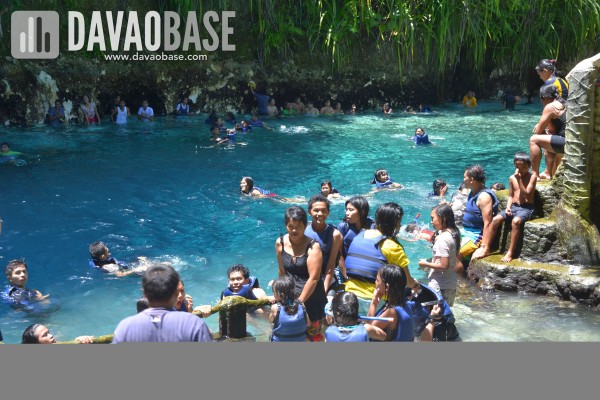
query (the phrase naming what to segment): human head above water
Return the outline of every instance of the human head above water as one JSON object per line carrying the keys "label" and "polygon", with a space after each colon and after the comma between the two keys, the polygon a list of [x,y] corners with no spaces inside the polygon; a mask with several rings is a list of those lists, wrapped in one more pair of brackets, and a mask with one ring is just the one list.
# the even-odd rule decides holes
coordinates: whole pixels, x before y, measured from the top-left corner
{"label": "human head above water", "polygon": [[441,195],[441,190],[447,185],[444,179],[435,179],[433,183],[433,191],[434,195],[439,196]]}
{"label": "human head above water", "polygon": [[105,243],[101,241],[96,241],[89,245],[89,253],[93,260],[100,260],[102,259],[104,255],[108,255],[109,254],[109,250]]}
{"label": "human head above water", "polygon": [[387,170],[383,169],[379,169],[375,171],[373,179],[371,182],[373,184],[377,182],[383,183],[387,181],[389,179],[389,175]]}
{"label": "human head above water", "polygon": [[5,269],[5,273],[8,281],[10,285],[21,287],[25,286],[28,280],[28,273],[27,269],[28,267],[24,260],[19,260],[15,259],[8,262]]}
{"label": "human head above water", "polygon": [[0,151],[5,152],[9,151],[10,150],[10,146],[8,142],[2,142],[0,145]]}
{"label": "human head above water", "polygon": [[242,176],[241,182],[244,182],[246,185],[246,190],[244,191],[241,186],[240,189],[245,194],[252,192],[254,184],[254,182],[252,178],[248,176],[244,176],[243,178]]}
{"label": "human head above water", "polygon": [[420,127],[417,127],[415,131],[415,135],[421,136],[425,134],[425,132],[424,128]]}
{"label": "human head above water", "polygon": [[389,202],[381,205],[377,210],[375,216],[375,227],[384,235],[392,237],[395,236],[400,225],[403,215],[403,208],[398,204],[393,202]]}
{"label": "human head above water", "polygon": [[321,183],[321,194],[323,194],[325,196],[331,194],[333,189],[331,181],[327,180],[326,180]]}
{"label": "human head above water", "polygon": [[57,341],[47,327],[41,324],[35,324],[30,325],[26,328],[22,335],[22,344],[53,344]]}

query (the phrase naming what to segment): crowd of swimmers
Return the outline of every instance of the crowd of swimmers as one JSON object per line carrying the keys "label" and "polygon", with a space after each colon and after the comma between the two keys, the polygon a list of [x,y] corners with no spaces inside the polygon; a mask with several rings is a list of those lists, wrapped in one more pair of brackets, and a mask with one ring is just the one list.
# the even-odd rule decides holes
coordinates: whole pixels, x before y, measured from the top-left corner
{"label": "crowd of swimmers", "polygon": [[[330,181],[321,182],[320,191],[308,200],[307,211],[299,206],[287,207],[284,216],[285,233],[275,240],[275,254],[278,264],[277,278],[272,281],[273,296],[268,296],[244,265],[234,265],[227,270],[229,284],[220,297],[241,296],[250,300],[267,298],[271,305],[265,314],[272,325],[271,341],[318,341],[341,342],[382,341],[460,341],[451,307],[455,304],[458,279],[465,274],[471,260],[488,256],[499,228],[505,221],[512,227],[511,241],[502,261],[509,262],[517,255],[517,246],[522,237],[524,223],[533,217],[535,187],[539,179],[553,177],[564,149],[565,110],[568,84],[556,76],[554,60],[543,60],[535,67],[544,83],[540,91],[544,110],[530,140],[530,154],[518,151],[512,160],[516,171],[508,177],[508,201],[501,211],[495,190],[504,190],[502,182],[487,188],[484,168],[478,164],[465,167],[462,184],[448,202],[446,198],[448,187],[444,179],[435,179],[430,197],[439,197],[439,203],[430,212],[432,231],[418,224],[419,215],[409,224],[402,225],[404,210],[398,203],[392,202],[380,205],[372,219],[367,197],[358,195],[346,199],[344,219],[337,226],[328,222],[331,199],[343,197]],[[180,275],[167,263],[153,263],[142,257],[130,264],[113,258],[103,242],[95,242],[90,245],[90,266],[115,276],[142,275],[143,298],[138,301],[136,314],[121,321],[115,329],[113,343],[143,341],[212,341],[212,335],[201,317],[206,318],[213,312],[210,305],[193,306],[193,298],[186,293]],[[11,260],[5,268],[8,285],[1,297],[17,309],[48,300],[48,296],[28,287],[27,264],[22,260]],[[418,265],[427,272],[427,284],[412,277],[401,240],[424,240],[431,243],[432,258],[419,260]],[[35,324],[28,327],[23,334],[22,343],[56,343],[46,326]],[[255,185],[252,177],[243,177],[240,183],[241,195],[276,199],[277,195]],[[375,190],[402,189],[402,185],[393,181],[385,169],[375,171],[372,182]],[[140,119],[151,119],[154,113],[145,101],[137,114]],[[88,123],[97,122],[89,101],[84,101]],[[539,173],[541,149],[546,150],[546,171]],[[223,124],[219,117],[211,114],[207,121],[213,128]],[[93,343],[95,337],[81,336],[75,340],[80,343]],[[422,140],[425,130],[418,128],[414,134]],[[183,100],[179,112],[190,112]],[[9,152],[8,144],[2,143],[2,153]],[[239,127],[248,129],[250,123]],[[261,309],[252,311],[261,315]]]}

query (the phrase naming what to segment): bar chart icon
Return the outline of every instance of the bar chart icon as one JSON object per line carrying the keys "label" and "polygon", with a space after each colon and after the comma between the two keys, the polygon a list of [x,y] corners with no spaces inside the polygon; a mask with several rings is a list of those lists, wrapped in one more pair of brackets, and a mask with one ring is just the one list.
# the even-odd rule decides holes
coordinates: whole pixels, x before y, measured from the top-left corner
{"label": "bar chart icon", "polygon": [[11,52],[13,57],[17,59],[53,59],[58,57],[59,53],[59,16],[57,12],[53,11],[14,11],[11,16]]}

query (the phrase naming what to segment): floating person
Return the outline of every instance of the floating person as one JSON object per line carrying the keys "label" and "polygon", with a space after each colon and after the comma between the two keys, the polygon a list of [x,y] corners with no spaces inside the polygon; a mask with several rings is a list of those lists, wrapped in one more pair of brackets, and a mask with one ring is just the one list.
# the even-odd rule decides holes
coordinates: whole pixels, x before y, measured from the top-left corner
{"label": "floating person", "polygon": [[463,97],[462,102],[463,106],[467,108],[473,108],[477,107],[477,101],[475,97],[475,93],[472,90],[467,92],[467,94]]}
{"label": "floating person", "polygon": [[229,140],[227,137],[223,137],[221,134],[221,130],[218,125],[213,125],[211,128],[211,135],[209,139],[209,140],[214,141],[217,145],[221,144],[225,144],[229,142]]}
{"label": "floating person", "polygon": [[451,307],[454,303],[458,281],[457,276],[454,268],[456,263],[460,248],[461,236],[459,231],[455,224],[454,215],[451,207],[447,204],[440,204],[431,211],[431,219],[434,229],[438,232],[432,249],[433,257],[429,260],[421,259],[419,262],[419,267],[424,269],[429,268],[428,279],[429,277],[429,286],[441,294]]}
{"label": "floating person", "polygon": [[252,178],[247,176],[241,178],[240,185],[240,190],[242,194],[246,196],[261,197],[276,197],[277,195],[269,191],[256,186],[254,186],[254,182]]}
{"label": "floating person", "polygon": [[321,194],[329,199],[336,198],[340,198],[342,197],[337,189],[333,188],[332,185],[331,181],[327,180],[326,180],[321,183]]}
{"label": "floating person", "polygon": [[419,112],[426,113],[431,113],[432,111],[430,107],[431,106],[425,105],[422,103],[420,103],[419,106]]}
{"label": "floating person", "polygon": [[60,100],[55,100],[55,107],[50,107],[47,113],[47,121],[51,126],[56,127],[62,124],[66,123],[65,114],[65,110]]}
{"label": "floating person", "polygon": [[325,332],[326,342],[367,342],[371,339],[381,341],[386,340],[386,334],[384,330],[373,325],[361,321],[359,314],[359,302],[357,297],[354,293],[348,292],[337,292],[332,300],[332,314],[331,318],[332,322]]}
{"label": "floating person", "polygon": [[8,261],[5,271],[9,286],[2,292],[2,296],[3,300],[15,308],[31,311],[36,305],[41,303],[47,299],[49,295],[44,295],[37,290],[28,288],[26,286],[28,282],[28,267],[24,260],[15,260]]}
{"label": "floating person", "polygon": [[390,178],[387,170],[383,169],[375,170],[374,176],[370,184],[374,184],[375,186],[372,190],[385,189],[401,189],[404,187],[400,184],[395,182]]}
{"label": "floating person", "polygon": [[265,128],[271,130],[273,130],[273,128],[268,126],[268,125],[259,119],[259,115],[257,114],[252,114],[250,124],[251,127],[260,127]]}
{"label": "floating person", "polygon": [[8,164],[21,165],[27,162],[20,158],[26,156],[26,154],[21,152],[13,151],[10,150],[10,146],[8,142],[2,142],[0,145],[0,164]]}
{"label": "floating person", "polygon": [[[405,293],[407,282],[406,270],[396,265],[390,264],[385,264],[378,268],[375,286],[368,312],[368,317],[383,317],[392,318],[391,321],[376,320],[371,323],[385,332],[384,341],[406,342],[410,342],[414,341],[413,319],[413,313],[406,301]],[[383,299],[385,299],[384,303],[379,309],[377,308]]]}
{"label": "floating person", "polygon": [[88,125],[94,123],[100,124],[101,123],[100,119],[95,102],[90,102],[89,96],[85,95],[82,98],[82,105],[80,106],[83,116],[84,122]]}
{"label": "floating person", "polygon": [[177,105],[175,111],[175,115],[180,116],[185,116],[190,114],[190,110],[189,99],[188,97],[183,97],[179,103]]}
{"label": "floating person", "polygon": [[392,114],[392,107],[391,109],[389,102],[388,104],[387,102],[383,104],[382,111],[385,114]]}
{"label": "floating person", "polygon": [[[22,335],[22,344],[56,344],[57,342],[54,336],[47,327],[41,324],[36,323],[28,326],[25,330]],[[90,344],[94,343],[95,336],[78,336],[74,341],[78,343],[85,344]]]}
{"label": "floating person", "polygon": [[316,241],[305,234],[308,223],[306,211],[298,206],[293,206],[286,209],[284,219],[287,234],[279,236],[276,242],[276,254],[278,262],[278,277],[286,276],[295,278],[295,296],[305,306],[305,310],[311,322],[306,334],[309,341],[323,341],[324,337],[321,332],[323,321],[325,316],[324,307],[327,301],[324,285],[320,273],[322,266],[322,254],[320,246]]}
{"label": "floating person", "polygon": [[497,191],[501,190],[505,190],[506,189],[505,185],[501,182],[496,182],[490,186],[490,189],[496,192]]}
{"label": "floating person", "polygon": [[90,267],[99,269],[100,271],[114,275],[118,277],[122,277],[130,275],[143,273],[148,268],[147,259],[144,257],[138,257],[139,265],[133,267],[124,262],[120,261],[113,257],[111,257],[111,253],[105,243],[101,241],[95,241],[89,245],[89,252],[91,259],[89,262]]}
{"label": "floating person", "polygon": [[429,140],[428,136],[424,129],[422,127],[418,127],[415,131],[415,133],[412,139],[416,145],[424,145],[433,144]]}
{"label": "floating person", "polygon": [[148,102],[145,98],[142,102],[142,106],[139,108],[138,113],[138,121],[147,122],[152,122],[154,119],[154,112],[152,108],[148,104]]}
{"label": "floating person", "polygon": [[208,117],[205,121],[205,124],[212,126],[216,124],[218,118],[219,118],[214,109],[211,109],[211,111]]}
{"label": "floating person", "polygon": [[411,114],[415,114],[417,113],[411,105],[410,105],[406,107],[405,112],[406,113]]}
{"label": "floating person", "polygon": [[303,342],[307,341],[307,330],[311,329],[311,320],[303,304],[299,299],[296,289],[296,280],[291,276],[281,276],[274,281],[272,287],[274,295],[275,304],[272,305],[269,320],[272,325],[272,333],[270,337],[270,342]]}
{"label": "floating person", "polygon": [[120,124],[126,124],[131,116],[130,109],[126,105],[125,100],[120,100],[118,106],[114,108],[111,114],[111,121]]}
{"label": "floating person", "polygon": [[243,133],[250,133],[252,130],[252,126],[246,120],[242,120],[239,125],[240,126],[236,126],[236,130]]}
{"label": "floating person", "polygon": [[435,180],[434,181],[432,185],[433,189],[433,192],[429,193],[429,197],[439,196],[440,197],[444,197],[446,194],[448,189],[448,185],[446,183],[444,179],[439,178]]}

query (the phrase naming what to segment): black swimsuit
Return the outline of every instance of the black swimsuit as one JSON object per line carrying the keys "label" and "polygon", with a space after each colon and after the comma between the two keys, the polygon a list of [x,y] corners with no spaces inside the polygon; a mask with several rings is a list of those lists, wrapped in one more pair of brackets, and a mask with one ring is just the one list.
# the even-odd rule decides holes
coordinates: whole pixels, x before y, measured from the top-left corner
{"label": "black swimsuit", "polygon": [[[294,256],[286,252],[283,241],[283,236],[279,236],[282,247],[282,253],[283,263],[285,271],[285,275],[294,278],[295,282],[295,295],[298,297],[301,293],[309,277],[308,269],[307,265],[308,251],[316,241],[312,239],[307,246],[303,255],[299,256]],[[327,302],[323,281],[319,279],[315,288],[311,296],[304,301],[306,311],[312,323],[313,322],[323,319],[325,315],[324,307]]]}

